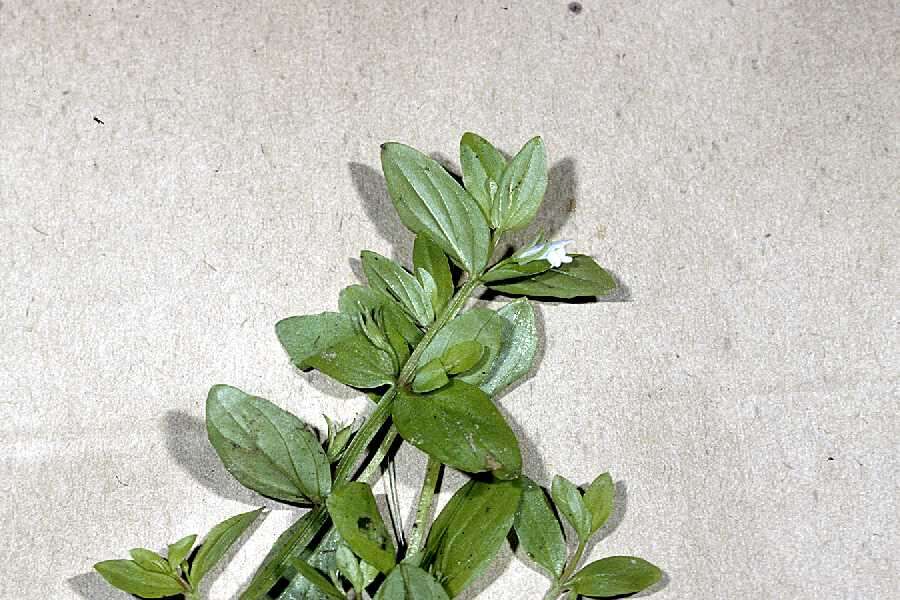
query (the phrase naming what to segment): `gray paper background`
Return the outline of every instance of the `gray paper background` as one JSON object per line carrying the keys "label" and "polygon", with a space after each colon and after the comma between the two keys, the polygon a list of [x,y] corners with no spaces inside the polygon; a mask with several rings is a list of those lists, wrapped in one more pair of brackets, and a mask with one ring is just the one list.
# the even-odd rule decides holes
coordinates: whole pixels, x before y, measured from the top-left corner
{"label": "gray paper background", "polygon": [[[533,134],[543,134],[553,165],[542,225],[610,268],[625,285],[616,303],[541,305],[542,360],[530,378],[499,401],[524,440],[528,473],[546,484],[556,472],[582,483],[609,469],[619,483],[621,508],[590,556],[637,553],[664,567],[668,579],[654,598],[896,598],[898,542],[897,290],[898,272],[898,6],[896,2],[584,1],[580,13],[561,2],[5,2],[0,3],[0,390],[0,598],[124,599],[89,572],[92,564],[142,544],[154,548],[259,504],[274,508],[211,588],[211,599],[232,599],[292,514],[238,487],[221,468],[205,439],[202,407],[209,385],[224,381],[270,399],[321,426],[323,412],[349,419],[366,408],[366,400],[319,377],[293,371],[273,333],[280,317],[334,309],[340,288],[357,281],[357,255],[363,247],[408,260],[411,240],[390,207],[379,171],[378,144],[401,140],[456,164],[458,136],[471,128],[512,153]],[[466,598],[539,598],[547,587],[541,575],[505,552]],[[415,450],[401,455],[396,478],[407,524],[423,461]]]}

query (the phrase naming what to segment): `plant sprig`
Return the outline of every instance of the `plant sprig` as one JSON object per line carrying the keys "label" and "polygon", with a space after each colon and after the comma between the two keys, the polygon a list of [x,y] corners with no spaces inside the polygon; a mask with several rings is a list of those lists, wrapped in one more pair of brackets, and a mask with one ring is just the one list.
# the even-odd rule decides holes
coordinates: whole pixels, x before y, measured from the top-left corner
{"label": "plant sprig", "polygon": [[[309,509],[276,540],[240,599],[321,600],[325,599],[440,600],[456,597],[488,567],[512,530],[525,553],[552,581],[544,599],[615,596],[643,590],[661,579],[661,570],[640,558],[613,556],[579,567],[589,540],[603,527],[612,512],[616,486],[609,474],[602,474],[583,490],[560,475],[554,478],[550,493],[523,474],[520,443],[492,399],[531,370],[538,346],[532,299],[592,298],[608,294],[617,288],[614,279],[590,257],[566,252],[567,241],[546,241],[543,236],[496,259],[506,234],[528,227],[536,216],[547,186],[547,158],[541,138],[533,138],[509,161],[484,138],[467,132],[460,141],[462,183],[430,157],[400,143],[384,143],[380,158],[390,196],[403,224],[416,235],[411,269],[371,251],[361,255],[368,286],[352,285],[341,291],[337,312],[290,317],[277,322],[275,333],[294,365],[303,370],[315,369],[370,396],[377,406],[357,429],[328,421],[324,444],[307,424],[270,402],[227,385],[213,385],[206,402],[208,438],[228,471],[244,486],[272,499]],[[231,518],[213,529],[198,550],[190,553],[197,536],[189,536],[169,546],[167,558],[144,548],[132,551],[132,560],[104,561],[95,567],[113,586],[146,599],[180,594],[198,600],[201,580],[260,513],[255,511]],[[428,461],[408,545],[395,538],[385,525],[370,485],[383,461],[390,460],[397,436],[428,455]],[[472,476],[430,523],[439,480],[445,465]],[[464,307],[480,287],[519,297],[497,309]],[[571,554],[558,514],[566,520],[578,539]]]}

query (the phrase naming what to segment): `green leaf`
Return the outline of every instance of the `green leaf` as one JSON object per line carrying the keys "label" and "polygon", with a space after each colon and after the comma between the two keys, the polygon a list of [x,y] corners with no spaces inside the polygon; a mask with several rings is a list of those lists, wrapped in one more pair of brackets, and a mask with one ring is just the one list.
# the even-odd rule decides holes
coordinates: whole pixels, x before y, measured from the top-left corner
{"label": "green leaf", "polygon": [[585,491],[583,498],[586,506],[591,514],[591,530],[592,534],[598,530],[605,524],[613,510],[614,506],[615,485],[609,473],[603,473],[592,482]]}
{"label": "green leaf", "polygon": [[403,438],[440,462],[469,473],[492,471],[497,478],[508,479],[517,477],[521,470],[521,458],[517,439],[502,415],[486,394],[478,388],[455,378],[448,386],[421,396],[401,389],[394,406],[392,414],[396,427]]}
{"label": "green leaf", "polygon": [[356,318],[368,312],[376,312],[381,311],[385,320],[389,316],[396,319],[396,325],[399,331],[410,344],[416,344],[422,337],[422,332],[406,312],[401,305],[391,298],[376,290],[360,285],[353,285],[345,288],[341,291],[339,298],[339,308],[342,313]]}
{"label": "green leaf", "polygon": [[503,319],[503,324],[501,337],[502,341],[496,358],[493,362],[488,375],[479,386],[490,396],[494,396],[523,376],[532,368],[538,347],[534,309],[526,298],[520,298],[503,306],[497,312]]}
{"label": "green leaf", "polygon": [[333,491],[326,501],[329,513],[336,528],[346,543],[358,556],[384,573],[389,572],[396,563],[396,550],[377,507],[370,485],[360,482],[352,482],[343,485]]}
{"label": "green leaf", "polygon": [[435,358],[419,368],[412,383],[412,390],[417,393],[425,393],[440,388],[449,383],[447,372],[440,359]]}
{"label": "green leaf", "polygon": [[381,586],[374,600],[449,600],[448,595],[437,581],[424,570],[409,564],[401,564],[390,573]]}
{"label": "green leaf", "polygon": [[551,263],[543,259],[535,260],[522,264],[518,263],[513,259],[507,259],[502,261],[486,272],[482,279],[486,284],[510,280],[515,280],[529,277],[546,271],[551,268]]}
{"label": "green leaf", "polygon": [[604,296],[616,290],[616,281],[591,258],[585,255],[573,254],[571,262],[524,279],[490,283],[486,284],[490,289],[507,294],[568,299],[579,297]]}
{"label": "green leaf", "polygon": [[580,491],[577,486],[562,476],[558,475],[553,478],[551,489],[551,495],[558,510],[572,526],[581,541],[585,541],[591,536],[591,514],[585,504]]}
{"label": "green leaf", "polygon": [[465,187],[477,202],[486,217],[490,217],[495,195],[499,188],[500,181],[506,166],[506,160],[498,150],[488,141],[474,133],[468,132],[462,136],[460,144],[460,157]]}
{"label": "green leaf", "polygon": [[330,463],[335,463],[342,455],[350,441],[354,432],[352,424],[342,427],[340,427],[333,421],[325,415],[328,429],[328,434],[326,450],[326,455]]}
{"label": "green leaf", "polygon": [[261,508],[256,510],[236,515],[216,525],[207,535],[204,541],[198,550],[191,564],[188,580],[194,588],[198,588],[203,578],[226,554],[231,547],[252,524],[262,512]]}
{"label": "green leaf", "polygon": [[445,351],[440,360],[442,364],[446,367],[446,372],[453,375],[465,373],[476,366],[481,360],[485,351],[485,347],[477,341],[473,340],[468,340],[453,345]]}
{"label": "green leaf", "polygon": [[[334,574],[337,568],[337,550],[343,543],[336,529],[329,526],[326,534],[316,546],[292,553],[291,556],[302,559],[308,564],[323,573],[328,573],[334,581]],[[310,581],[297,572],[294,568],[289,566],[283,574],[290,582],[284,590],[277,596],[278,600],[325,600],[329,597]]]}
{"label": "green leaf", "polygon": [[521,495],[521,484],[518,480],[490,483],[479,481],[471,481],[458,490],[436,519],[430,531],[426,545],[424,563],[441,582],[451,597],[457,596],[466,586],[486,569],[503,543],[512,526]]}
{"label": "green leaf", "polygon": [[276,332],[279,340],[295,365],[302,369],[314,368],[347,385],[362,388],[372,388],[393,383],[395,365],[391,356],[371,343],[362,332],[357,332],[353,317],[338,313],[320,313],[322,314],[290,317],[276,323]]}
{"label": "green leaf", "polygon": [[360,592],[365,588],[366,584],[359,561],[350,549],[345,545],[340,545],[337,549],[335,557],[336,561],[336,566],[339,571],[351,584],[355,591]]}
{"label": "green leaf", "polygon": [[167,559],[170,565],[174,568],[178,567],[189,555],[198,535],[188,535],[173,543],[168,545],[168,552]]}
{"label": "green leaf", "polygon": [[206,420],[209,439],[227,470],[244,486],[270,497],[294,503],[310,501],[318,504],[331,489],[331,479],[329,462],[315,435],[296,417],[264,399],[248,395],[236,388],[224,384],[211,387],[206,404]]}
{"label": "green leaf", "polygon": [[134,561],[130,560],[109,560],[97,563],[93,566],[109,584],[118,589],[145,598],[162,598],[179,594],[185,591],[182,586],[174,576],[147,570]]}
{"label": "green leaf", "polygon": [[398,302],[406,310],[409,315],[423,327],[427,327],[434,319],[432,300],[418,280],[401,266],[393,261],[379,254],[369,251],[362,251],[361,256],[362,266],[371,287],[379,291]]}
{"label": "green leaf", "polygon": [[506,232],[525,228],[534,218],[543,199],[547,184],[547,161],[543,143],[540,137],[535,137],[526,143],[505,169],[500,179],[497,193],[492,207],[491,220],[493,227]]}
{"label": "green leaf", "polygon": [[319,571],[300,558],[295,558],[291,560],[292,566],[305,578],[328,597],[333,599],[342,600],[347,597],[339,590]]}
{"label": "green leaf", "polygon": [[151,550],[143,548],[136,548],[129,551],[132,558],[138,565],[147,570],[159,573],[172,573],[172,570],[167,560],[157,553]]}
{"label": "green leaf", "polygon": [[658,582],[662,576],[661,570],[652,564],[640,558],[625,556],[615,556],[602,559],[588,564],[562,586],[566,589],[571,589],[582,595],[592,597],[611,597],[638,592]]}
{"label": "green leaf", "polygon": [[[247,588],[240,596],[241,600],[255,600],[264,596],[278,581],[280,577],[285,571],[290,557],[303,555],[304,547],[298,547],[297,542],[313,530],[317,532],[324,523],[326,519],[324,511],[312,510],[305,513],[280,535],[256,571]],[[287,600],[311,600],[299,595],[290,597],[279,596]],[[299,585],[304,579],[295,578],[299,581],[293,581],[288,589],[293,588],[295,582]]]}
{"label": "green leaf", "polygon": [[456,379],[475,385],[481,383],[487,376],[500,349],[503,324],[503,318],[497,312],[484,308],[475,308],[456,317],[437,333],[422,353],[419,362],[421,366],[436,358],[440,358],[453,346],[462,342],[475,341],[485,347],[484,355],[478,365]]}
{"label": "green leaf", "polygon": [[398,143],[387,143],[382,145],[381,159],[389,193],[404,225],[416,234],[426,235],[435,243],[455,262],[471,274],[481,273],[489,258],[490,232],[486,219],[474,199],[438,163],[412,148]]}
{"label": "green leaf", "polygon": [[530,559],[547,570],[552,579],[556,580],[561,576],[567,557],[567,549],[562,529],[558,520],[552,509],[543,489],[532,481],[524,477],[522,495],[514,525],[515,532],[523,549]]}
{"label": "green leaf", "polygon": [[439,246],[423,235],[418,235],[415,240],[413,251],[413,261],[415,272],[428,271],[435,283],[436,288],[432,303],[435,314],[439,313],[451,298],[455,289],[452,275],[447,257]]}

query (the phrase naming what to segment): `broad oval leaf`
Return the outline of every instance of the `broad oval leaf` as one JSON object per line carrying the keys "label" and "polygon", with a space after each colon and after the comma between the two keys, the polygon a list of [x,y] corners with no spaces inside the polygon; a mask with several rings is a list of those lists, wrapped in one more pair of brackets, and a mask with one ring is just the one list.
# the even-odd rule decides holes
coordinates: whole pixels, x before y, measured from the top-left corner
{"label": "broad oval leaf", "polygon": [[613,510],[614,506],[615,485],[609,473],[603,473],[596,478],[588,487],[585,491],[583,498],[585,504],[591,514],[591,530],[592,534],[598,530],[605,524]]}
{"label": "broad oval leaf", "polygon": [[520,298],[503,306],[497,312],[503,319],[500,348],[487,376],[479,386],[490,396],[494,396],[523,376],[532,368],[537,351],[538,343],[534,310],[530,302],[525,298]]}
{"label": "broad oval leaf", "polygon": [[415,239],[413,251],[413,261],[415,272],[426,271],[432,276],[436,289],[432,302],[435,314],[439,313],[451,298],[455,288],[452,274],[447,257],[438,245],[434,244],[427,236],[419,235]]}
{"label": "broad oval leaf", "polygon": [[179,594],[185,591],[181,585],[172,575],[146,570],[131,560],[110,560],[97,563],[93,566],[109,584],[125,592],[146,598],[162,598]]}
{"label": "broad oval leaf", "polygon": [[528,141],[506,167],[500,180],[498,190],[492,206],[491,221],[493,226],[503,231],[511,231],[525,228],[534,218],[542,202],[547,185],[547,160],[543,142],[539,136]]}
{"label": "broad oval leaf", "polygon": [[424,570],[409,564],[399,564],[386,578],[375,597],[375,600],[449,600],[448,595],[438,582]]}
{"label": "broad oval leaf", "polygon": [[389,193],[404,225],[416,234],[426,235],[452,259],[470,274],[480,273],[486,265],[489,258],[490,232],[487,222],[476,202],[442,166],[413,148],[399,143],[387,143],[382,145],[381,159]]}
{"label": "broad oval leaf", "polygon": [[328,459],[316,437],[301,420],[262,398],[251,396],[234,387],[216,384],[209,392],[206,407],[206,422],[209,439],[227,470],[244,486],[270,497],[294,503],[320,502],[331,489],[331,477]]}
{"label": "broad oval leaf", "polygon": [[334,489],[326,502],[329,514],[340,535],[355,554],[384,573],[388,573],[396,563],[396,550],[380,514],[371,488],[368,484],[360,482],[351,482]]}
{"label": "broad oval leaf", "polygon": [[159,573],[171,573],[170,563],[159,554],[146,548],[136,548],[129,551],[132,558],[138,565],[147,570]]}
{"label": "broad oval leaf", "polygon": [[562,586],[566,589],[570,589],[581,595],[592,597],[612,597],[639,592],[654,584],[662,578],[662,571],[654,565],[640,558],[627,556],[613,556],[593,562],[584,567]]}
{"label": "broad oval leaf", "polygon": [[485,216],[489,218],[491,214],[493,202],[506,166],[506,161],[502,154],[489,142],[475,133],[467,132],[462,137],[460,144],[460,159],[465,187],[480,206]]}
{"label": "broad oval leaf", "polygon": [[295,365],[302,369],[314,368],[347,385],[360,388],[373,388],[393,383],[395,366],[390,354],[373,345],[363,333],[357,331],[352,317],[339,313],[321,313],[321,314],[290,317],[276,323],[276,332],[279,340]]}
{"label": "broad oval leaf", "polygon": [[434,310],[432,304],[432,299],[416,278],[397,263],[377,253],[369,251],[362,251],[361,257],[362,266],[370,286],[398,302],[421,326],[426,327],[434,320]]}
{"label": "broad oval leaf", "polygon": [[585,541],[591,536],[591,514],[585,504],[580,491],[576,485],[558,474],[553,480],[551,488],[551,495],[558,510],[566,519],[573,528],[581,541]]}
{"label": "broad oval leaf", "polygon": [[442,584],[452,598],[456,596],[487,568],[504,542],[512,526],[521,496],[521,483],[517,480],[500,482],[471,481],[458,490],[436,519],[429,533],[423,562]]}
{"label": "broad oval leaf", "polygon": [[555,581],[560,577],[564,568],[567,556],[567,548],[562,528],[542,488],[527,478],[523,478],[522,496],[514,523],[516,535],[523,549],[530,559],[545,569]]}
{"label": "broad oval leaf", "polygon": [[509,479],[517,477],[521,470],[521,456],[516,436],[488,396],[478,388],[458,380],[452,380],[450,384],[427,394],[417,394],[401,390],[393,407],[393,418],[400,435],[407,441],[437,460],[452,467],[471,473],[492,471],[498,478]]}
{"label": "broad oval leaf", "polygon": [[522,279],[487,283],[488,288],[507,294],[550,298],[569,299],[579,297],[604,296],[614,292],[617,286],[612,276],[602,268],[590,257],[573,253],[571,262]]}
{"label": "broad oval leaf", "polygon": [[199,586],[203,578],[226,554],[232,546],[252,524],[262,512],[262,508],[256,510],[236,515],[216,525],[207,535],[204,541],[198,550],[191,564],[188,580],[195,589]]}
{"label": "broad oval leaf", "polygon": [[436,358],[442,357],[451,347],[463,342],[476,341],[485,348],[482,358],[477,365],[466,373],[457,377],[458,380],[477,385],[485,379],[492,368],[496,357],[500,349],[503,326],[503,317],[496,312],[486,308],[475,308],[456,317],[437,333],[418,359],[421,366]]}

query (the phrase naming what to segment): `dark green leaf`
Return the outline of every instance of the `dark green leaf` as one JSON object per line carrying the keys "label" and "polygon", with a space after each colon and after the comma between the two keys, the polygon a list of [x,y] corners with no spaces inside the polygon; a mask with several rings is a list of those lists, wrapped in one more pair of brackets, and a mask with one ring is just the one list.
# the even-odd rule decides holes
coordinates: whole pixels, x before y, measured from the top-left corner
{"label": "dark green leaf", "polygon": [[586,505],[592,517],[591,531],[593,533],[600,529],[608,519],[613,509],[614,505],[615,485],[609,473],[603,473],[592,482],[585,491],[583,498]]}
{"label": "dark green leaf", "polygon": [[374,600],[449,600],[448,595],[437,581],[424,570],[409,564],[402,564],[393,569],[379,589]]}
{"label": "dark green leaf", "polygon": [[403,438],[442,463],[470,473],[492,471],[498,478],[507,479],[517,477],[521,470],[521,458],[517,439],[502,415],[486,394],[478,388],[455,379],[448,385],[431,393],[420,395],[405,391],[400,392],[393,408],[394,423]]}
{"label": "dark green leaf", "polygon": [[198,550],[191,564],[188,580],[195,589],[199,586],[203,578],[226,554],[232,546],[250,526],[262,512],[261,508],[256,510],[236,515],[216,525],[207,535],[204,541]]}
{"label": "dark green leaf", "polygon": [[248,395],[234,387],[218,384],[210,390],[206,407],[206,422],[210,441],[228,471],[245,486],[267,496],[290,502],[301,503],[306,501],[319,502],[330,491],[331,481],[329,462],[315,435],[296,417],[264,399]]}
{"label": "dark green leaf", "polygon": [[611,597],[638,592],[654,584],[660,580],[662,573],[659,568],[640,558],[624,556],[615,556],[606,558],[590,563],[573,576],[570,580],[564,583],[564,588],[573,590],[579,594],[590,597]]}
{"label": "dark green leaf", "polygon": [[147,598],[162,598],[182,593],[184,589],[174,576],[147,570],[138,565],[134,560],[110,560],[95,564],[94,567],[109,584],[125,592]]}
{"label": "dark green leaf", "polygon": [[370,486],[361,482],[350,482],[334,490],[327,500],[328,510],[334,524],[343,539],[358,556],[384,573],[389,572],[396,563],[396,551],[379,512]]}
{"label": "dark green leaf", "polygon": [[533,220],[543,199],[547,184],[547,161],[543,143],[540,137],[535,137],[525,144],[519,152],[506,167],[500,180],[497,193],[492,206],[491,218],[492,226],[506,232],[524,228]]}
{"label": "dark green leaf", "polygon": [[521,485],[519,481],[491,482],[471,481],[457,491],[436,519],[430,531],[426,545],[424,562],[432,573],[440,580],[451,597],[457,596],[466,586],[486,569],[503,543],[512,526],[521,495]]}
{"label": "dark green leaf", "polygon": [[440,358],[453,346],[461,342],[476,341],[485,347],[484,355],[478,365],[465,374],[456,378],[462,381],[476,385],[483,381],[491,369],[500,347],[504,319],[494,311],[484,308],[475,308],[456,317],[437,333],[421,355],[418,365],[423,365],[436,358]]}
{"label": "dark green leaf", "polygon": [[480,206],[485,216],[490,217],[495,194],[499,188],[499,183],[506,165],[506,160],[498,150],[488,141],[474,133],[468,132],[462,136],[460,144],[460,158],[464,183],[466,188]]}
{"label": "dark green leaf", "polygon": [[336,462],[342,455],[352,437],[354,430],[352,425],[340,427],[325,415],[328,429],[328,437],[326,449],[326,455],[330,463]]}
{"label": "dark green leaf", "polygon": [[413,391],[417,393],[425,393],[440,388],[449,383],[447,372],[440,359],[436,358],[421,366],[417,372],[411,386]]}
{"label": "dark green leaf", "polygon": [[172,571],[168,561],[157,553],[151,550],[143,548],[136,548],[129,551],[132,558],[138,565],[147,570],[159,573],[171,573]]}
{"label": "dark green leaf", "polygon": [[341,382],[358,388],[373,388],[393,382],[395,365],[391,356],[373,345],[362,333],[357,331],[353,317],[340,313],[323,313],[315,315],[296,316],[284,319],[276,324],[276,332],[281,343],[296,366],[302,369],[315,368]]}
{"label": "dark green leaf", "polygon": [[562,476],[556,475],[553,480],[551,490],[551,495],[558,510],[572,526],[581,541],[585,541],[591,536],[591,514],[585,504],[580,491],[577,486]]}
{"label": "dark green leaf", "polygon": [[477,341],[473,340],[468,340],[453,345],[445,351],[440,360],[446,368],[447,373],[455,375],[464,373],[475,367],[481,360],[485,351],[485,347]]}
{"label": "dark green leaf", "polygon": [[382,145],[381,159],[389,193],[404,225],[417,234],[425,234],[452,259],[469,273],[479,273],[486,265],[489,257],[490,233],[486,219],[475,201],[438,163],[412,148],[398,143],[387,143]]}
{"label": "dark green leaf", "polygon": [[479,386],[490,396],[494,396],[523,376],[531,369],[536,355],[538,343],[534,310],[529,301],[523,297],[503,306],[497,312],[503,319],[500,349],[496,357],[487,376]]}
{"label": "dark green leaf", "polygon": [[487,284],[491,289],[508,294],[567,299],[579,297],[604,296],[616,290],[615,280],[591,258],[584,255],[572,254],[573,261],[528,278]]}
{"label": "dark green leaf", "polygon": [[306,579],[322,592],[329,598],[341,600],[347,597],[339,590],[319,571],[300,558],[295,558],[291,560],[292,566]]}
{"label": "dark green leaf", "polygon": [[436,288],[436,293],[432,299],[432,303],[435,314],[440,312],[453,295],[454,289],[453,278],[447,257],[439,246],[422,234],[415,238],[413,253],[413,262],[416,272],[423,270],[428,272],[434,281]]}
{"label": "dark green leaf", "polygon": [[522,496],[514,524],[516,534],[523,549],[530,559],[546,569],[554,580],[561,576],[567,558],[567,549],[562,529],[558,520],[552,509],[543,489],[532,481],[524,478]]}
{"label": "dark green leaf", "polygon": [[173,568],[178,567],[188,556],[197,538],[197,535],[188,535],[173,543],[168,545],[168,551],[167,560]]}
{"label": "dark green leaf", "polygon": [[417,279],[398,264],[391,260],[374,252],[364,250],[361,254],[362,265],[370,286],[391,298],[404,307],[408,314],[423,327],[427,327],[434,319],[434,313],[431,296],[427,295]]}

